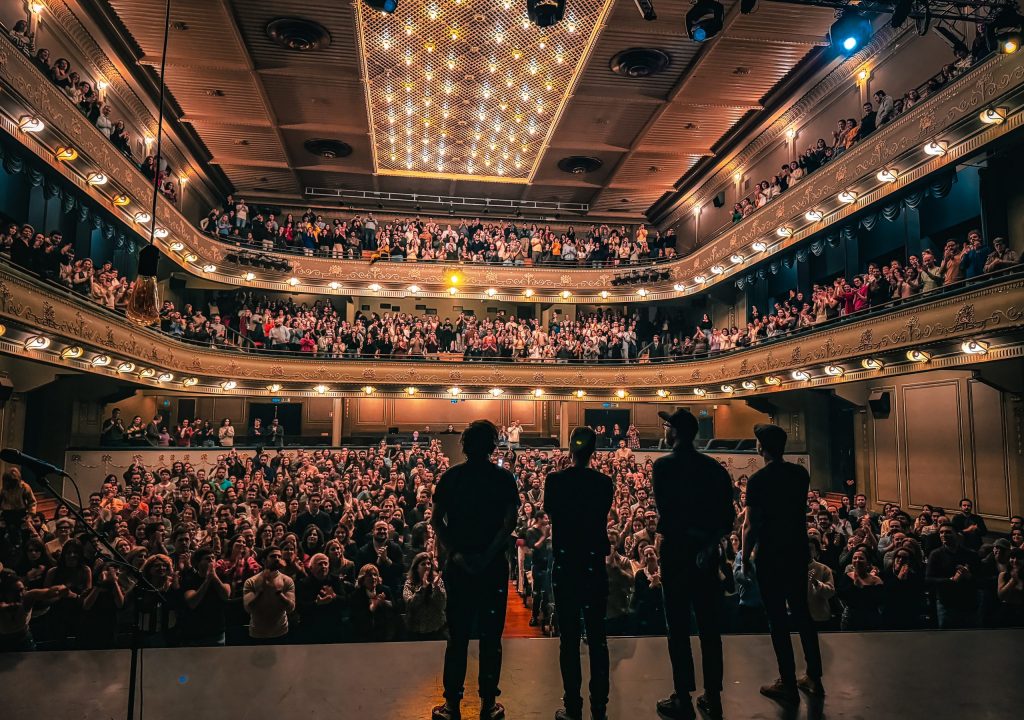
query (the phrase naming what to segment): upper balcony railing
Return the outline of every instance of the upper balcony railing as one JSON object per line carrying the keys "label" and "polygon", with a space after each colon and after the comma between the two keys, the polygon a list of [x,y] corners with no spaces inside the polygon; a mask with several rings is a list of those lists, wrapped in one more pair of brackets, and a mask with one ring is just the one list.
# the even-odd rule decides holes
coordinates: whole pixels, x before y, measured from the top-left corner
{"label": "upper balcony railing", "polygon": [[[977,152],[984,145],[1021,126],[1024,97],[1024,53],[989,58],[819,170],[792,189],[691,254],[658,266],[662,278],[621,288],[611,284],[621,271],[611,268],[543,267],[446,263],[384,263],[269,252],[287,271],[240,266],[228,260],[238,249],[203,234],[163,197],[159,197],[156,223],[168,234],[157,241],[163,252],[192,274],[230,284],[268,289],[336,294],[367,294],[367,288],[383,297],[404,297],[413,283],[422,297],[461,296],[511,301],[580,303],[664,300],[698,293],[743,271],[750,265],[790,247],[933,172]],[[152,185],[135,165],[121,155],[60,90],[43,78],[36,66],[5,37],[0,40],[0,80],[9,92],[0,94],[0,104],[14,123],[6,123],[13,133],[21,115],[39,116],[48,126],[34,139],[53,150],[59,144],[73,144],[80,156],[72,165],[81,185],[132,224],[136,213],[147,207]],[[978,114],[994,107],[1006,108],[1005,119],[999,124],[983,124]],[[896,169],[895,181],[886,182],[875,177],[880,169]],[[85,178],[100,172],[108,179],[102,186],[88,185]],[[117,207],[111,202],[121,194],[130,204]],[[148,237],[148,225],[134,224],[142,237]],[[52,152],[45,159],[58,166]],[[853,202],[838,200],[841,192]]]}

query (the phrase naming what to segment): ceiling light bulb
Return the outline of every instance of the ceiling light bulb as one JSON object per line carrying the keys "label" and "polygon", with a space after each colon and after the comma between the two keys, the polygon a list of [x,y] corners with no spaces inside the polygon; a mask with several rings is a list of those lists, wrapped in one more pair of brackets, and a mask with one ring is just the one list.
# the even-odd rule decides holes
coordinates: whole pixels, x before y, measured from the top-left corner
{"label": "ceiling light bulb", "polygon": [[293,276],[294,277],[290,277],[287,281],[288,285],[293,287],[297,286],[300,282],[298,278]]}
{"label": "ceiling light bulb", "polygon": [[67,360],[80,358],[84,354],[84,350],[79,346],[70,346],[61,351],[61,358]]}
{"label": "ceiling light bulb", "polygon": [[978,340],[966,340],[961,345],[961,349],[963,353],[971,355],[982,355],[988,353],[989,343]]}
{"label": "ceiling light bulb", "polygon": [[882,361],[876,358],[866,358],[862,360],[862,367],[869,370],[880,370],[883,366]]}
{"label": "ceiling light bulb", "polygon": [[325,394],[329,389],[328,385],[319,384],[314,387],[314,390],[319,394]]}
{"label": "ceiling light bulb", "polygon": [[658,389],[656,392],[657,396],[661,398],[666,398],[671,394],[669,390],[663,389]]}
{"label": "ceiling light bulb", "polygon": [[211,273],[216,271],[216,265],[210,264],[205,264],[202,268],[203,272],[207,273]]}
{"label": "ceiling light bulb", "polygon": [[371,283],[368,287],[368,289],[375,293],[380,291],[382,286],[380,284],[376,283]]}
{"label": "ceiling light bulb", "polygon": [[824,371],[826,375],[834,377],[839,377],[844,376],[845,372],[844,368],[838,365],[831,364],[824,367]]}
{"label": "ceiling light bulb", "polygon": [[341,283],[337,281],[331,281],[328,285],[328,287],[332,290],[337,290],[341,287]]}
{"label": "ceiling light bulb", "polygon": [[738,254],[734,254],[730,257],[730,261],[734,264],[741,264],[744,260],[743,256],[737,253]]}
{"label": "ceiling light bulb", "polygon": [[282,388],[282,384],[274,383],[267,386],[267,390],[272,393],[278,393]]}
{"label": "ceiling light bulb", "polygon": [[118,207],[122,207],[127,206],[131,202],[130,198],[126,195],[118,194],[113,197],[112,202],[114,206]]}
{"label": "ceiling light bulb", "polygon": [[537,388],[532,391],[533,396],[537,398],[538,398],[542,397],[545,393],[544,389],[538,388]]}
{"label": "ceiling light bulb", "polygon": [[823,217],[823,213],[821,211],[812,209],[808,211],[805,215],[806,219],[811,222],[816,222],[820,221]]}
{"label": "ceiling light bulb", "polygon": [[195,377],[187,377],[182,380],[182,385],[186,387],[192,387],[198,384],[199,380]]}
{"label": "ceiling light bulb", "polygon": [[42,131],[45,127],[45,123],[40,119],[34,116],[26,115],[19,118],[19,127],[23,132],[34,133]]}
{"label": "ceiling light bulb", "polygon": [[244,274],[244,279],[248,282],[250,282],[254,280],[255,276],[255,274],[251,272],[248,272]]}
{"label": "ceiling light bulb", "polygon": [[777,386],[781,384],[781,378],[776,375],[769,375],[764,378],[765,384],[772,386]]}
{"label": "ceiling light bulb", "polygon": [[574,392],[574,394],[577,398],[581,399],[587,395],[586,391],[581,389],[579,389]]}
{"label": "ceiling light bulb", "polygon": [[801,381],[806,381],[810,380],[810,374],[803,370],[794,370],[791,375],[794,380]]}
{"label": "ceiling light bulb", "polygon": [[567,290],[563,290],[562,292],[561,290],[560,296],[564,299],[568,299],[572,295],[571,291]]}
{"label": "ceiling light bulb", "polygon": [[909,350],[906,354],[908,360],[912,362],[927,362],[932,358],[929,352],[918,350]]}
{"label": "ceiling light bulb", "polygon": [[24,347],[28,350],[42,350],[47,348],[51,345],[51,340],[44,336],[31,336],[25,340]]}
{"label": "ceiling light bulb", "polygon": [[458,288],[454,287],[449,287],[448,290],[449,294],[454,295],[458,293]]}
{"label": "ceiling light bulb", "polygon": [[152,216],[148,212],[140,211],[134,214],[134,218],[135,222],[141,224],[146,224],[151,220]]}
{"label": "ceiling light bulb", "polygon": [[599,294],[602,299],[606,299],[609,297],[610,293],[606,290],[602,290]]}
{"label": "ceiling light bulb", "polygon": [[939,157],[943,156],[947,153],[949,144],[947,141],[936,141],[932,140],[925,144],[924,151],[927,155]]}
{"label": "ceiling light bulb", "polygon": [[124,361],[119,364],[116,369],[118,373],[131,373],[136,369],[136,365],[132,362],[128,361]]}
{"label": "ceiling light bulb", "polygon": [[535,292],[531,289],[527,288],[529,289],[524,290],[524,296],[528,298],[532,298],[534,296]]}
{"label": "ceiling light bulb", "polygon": [[742,388],[749,391],[756,389],[756,382],[748,380],[742,382],[741,385]]}
{"label": "ceiling light bulb", "polygon": [[367,385],[361,388],[362,392],[366,395],[370,395],[374,393],[376,389],[372,386]]}
{"label": "ceiling light bulb", "polygon": [[106,184],[109,180],[105,174],[95,172],[91,173],[87,176],[87,184],[95,186],[100,186]]}
{"label": "ceiling light bulb", "polygon": [[221,387],[223,390],[228,391],[235,389],[237,386],[237,382],[233,380],[229,380],[221,383]]}
{"label": "ceiling light bulb", "polygon": [[642,298],[647,296],[649,293],[647,289],[643,288],[639,288],[637,291],[637,295]]}
{"label": "ceiling light bulb", "polygon": [[65,146],[57,146],[55,153],[56,160],[67,162],[73,161],[79,157],[79,154],[77,150],[71,147]]}
{"label": "ceiling light bulb", "polygon": [[703,397],[706,396],[707,392],[705,389],[701,388],[694,388],[693,390],[693,394],[699,397]]}
{"label": "ceiling light bulb", "polygon": [[987,108],[980,113],[979,117],[982,122],[986,124],[1000,124],[1005,121],[1008,115],[1008,108],[1004,107],[997,107],[995,108]]}
{"label": "ceiling light bulb", "polygon": [[105,367],[111,364],[112,360],[109,355],[102,354],[96,356],[92,359],[91,364],[94,367]]}
{"label": "ceiling light bulb", "polygon": [[173,380],[174,376],[171,372],[163,372],[158,375],[157,380],[160,382],[169,382]]}
{"label": "ceiling light bulb", "polygon": [[487,288],[486,293],[489,297],[493,297],[496,295],[498,291],[494,288]]}
{"label": "ceiling light bulb", "polygon": [[843,203],[847,204],[851,204],[857,201],[857,192],[850,190],[843,190],[838,195],[838,200]]}
{"label": "ceiling light bulb", "polygon": [[767,248],[767,244],[761,241],[756,241],[751,246],[754,251],[759,253],[764,252]]}
{"label": "ceiling light bulb", "polygon": [[624,389],[620,389],[615,391],[615,396],[619,398],[619,399],[623,399],[627,397],[628,396],[628,392]]}
{"label": "ceiling light bulb", "polygon": [[735,387],[730,384],[723,384],[721,387],[721,391],[724,393],[731,393],[735,392]]}
{"label": "ceiling light bulb", "polygon": [[876,177],[881,182],[888,183],[895,182],[898,176],[898,171],[894,168],[884,168],[878,172]]}
{"label": "ceiling light bulb", "polygon": [[503,394],[504,390],[500,388],[494,387],[496,388],[492,388],[487,392],[493,397],[497,397]]}
{"label": "ceiling light bulb", "polygon": [[456,387],[453,387],[449,388],[448,393],[452,396],[458,396],[462,391],[460,388]]}
{"label": "ceiling light bulb", "polygon": [[415,395],[418,391],[419,390],[415,387],[411,386],[405,388],[405,393],[410,396]]}
{"label": "ceiling light bulb", "polygon": [[787,226],[784,226],[777,229],[777,236],[784,238],[789,238],[793,236],[794,232],[792,228]]}

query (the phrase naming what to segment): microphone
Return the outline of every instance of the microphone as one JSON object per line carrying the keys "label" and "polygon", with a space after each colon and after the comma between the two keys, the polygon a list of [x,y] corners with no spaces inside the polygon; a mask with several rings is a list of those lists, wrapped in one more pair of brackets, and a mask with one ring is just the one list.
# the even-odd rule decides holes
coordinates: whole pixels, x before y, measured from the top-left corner
{"label": "microphone", "polygon": [[56,474],[60,476],[67,476],[67,473],[61,468],[37,458],[27,455],[16,449],[11,448],[7,448],[0,451],[0,459],[9,464],[19,465],[31,470],[38,475]]}

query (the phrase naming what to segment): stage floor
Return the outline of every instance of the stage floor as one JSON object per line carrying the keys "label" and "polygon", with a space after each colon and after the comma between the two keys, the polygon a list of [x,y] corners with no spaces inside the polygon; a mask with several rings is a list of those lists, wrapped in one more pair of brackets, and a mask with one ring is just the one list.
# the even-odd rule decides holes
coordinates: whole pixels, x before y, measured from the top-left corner
{"label": "stage floor", "polygon": [[[142,719],[289,720],[293,718],[412,720],[429,718],[430,707],[440,700],[443,642],[361,645],[248,647],[148,650],[142,654]],[[968,718],[972,720],[1010,720],[1024,708],[1024,630],[821,635],[828,695],[822,706],[809,705],[805,697],[797,710],[789,710],[758,695],[758,686],[777,675],[768,636],[732,636],[725,638],[725,717],[729,720],[752,719],[789,720],[845,718],[871,720],[918,718]],[[123,718],[126,714],[127,650],[0,655],[3,718],[25,720],[42,716],[59,718]],[[615,638],[610,641],[612,688],[609,716],[614,720],[657,717],[654,702],[672,691],[665,638]],[[505,640],[501,698],[511,720],[549,720],[560,705],[561,692],[556,639]],[[475,647],[473,643],[464,715],[468,720],[477,716]]]}

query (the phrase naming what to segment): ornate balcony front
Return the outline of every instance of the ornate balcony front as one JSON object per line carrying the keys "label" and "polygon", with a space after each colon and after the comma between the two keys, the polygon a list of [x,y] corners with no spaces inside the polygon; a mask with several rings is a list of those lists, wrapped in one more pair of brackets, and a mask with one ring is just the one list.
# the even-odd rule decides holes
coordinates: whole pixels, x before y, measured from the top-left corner
{"label": "ornate balcony front", "polygon": [[117,376],[141,385],[199,393],[229,393],[245,395],[354,396],[366,393],[446,397],[454,385],[464,394],[549,399],[624,399],[679,402],[760,394],[798,387],[821,387],[879,376],[917,372],[924,368],[948,368],[1024,356],[1024,269],[989,277],[984,282],[930,295],[864,317],[852,316],[816,330],[706,358],[656,363],[604,363],[458,362],[433,360],[326,359],[201,347],[187,344],[151,329],[135,327],[122,317],[6,266],[0,268],[0,321],[5,325],[0,350],[81,371]]}

